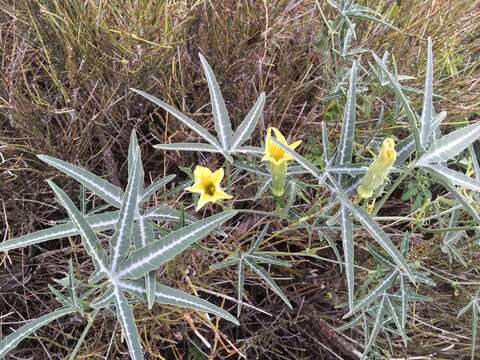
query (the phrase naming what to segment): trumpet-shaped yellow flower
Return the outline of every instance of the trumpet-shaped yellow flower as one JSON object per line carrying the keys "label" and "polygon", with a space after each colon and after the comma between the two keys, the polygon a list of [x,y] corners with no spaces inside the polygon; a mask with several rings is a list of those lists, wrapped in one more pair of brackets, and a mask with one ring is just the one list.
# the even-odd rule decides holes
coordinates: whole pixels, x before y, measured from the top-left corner
{"label": "trumpet-shaped yellow flower", "polygon": [[206,204],[210,202],[214,203],[220,200],[227,200],[232,198],[232,196],[225,193],[220,186],[220,184],[224,176],[224,170],[221,168],[212,173],[212,171],[205,167],[197,165],[194,171],[194,175],[195,183],[190,187],[186,188],[187,191],[194,193],[199,193],[200,197],[196,209],[197,212]]}
{"label": "trumpet-shaped yellow flower", "polygon": [[393,139],[389,138],[384,140],[377,157],[370,166],[362,181],[361,185],[357,189],[357,194],[363,198],[369,198],[373,196],[373,192],[382,185],[396,159],[395,143]]}
{"label": "trumpet-shaped yellow flower", "polygon": [[271,135],[272,129],[275,134],[277,141],[293,150],[294,150],[301,144],[301,140],[295,142],[289,145],[281,132],[277,128],[273,127],[268,127],[265,143],[265,154],[261,161],[268,161],[272,164],[277,166],[282,164],[290,160],[292,160],[291,156],[286,153],[281,147],[273,143],[271,139]]}
{"label": "trumpet-shaped yellow flower", "polygon": [[265,154],[261,161],[268,161],[270,165],[270,170],[272,177],[272,186],[271,186],[273,195],[280,198],[284,192],[286,172],[287,170],[287,162],[293,159],[282,148],[274,143],[271,138],[271,132],[274,132],[277,141],[293,150],[294,150],[300,145],[302,141],[296,141],[289,145],[281,132],[277,128],[272,127],[268,128],[265,143]]}

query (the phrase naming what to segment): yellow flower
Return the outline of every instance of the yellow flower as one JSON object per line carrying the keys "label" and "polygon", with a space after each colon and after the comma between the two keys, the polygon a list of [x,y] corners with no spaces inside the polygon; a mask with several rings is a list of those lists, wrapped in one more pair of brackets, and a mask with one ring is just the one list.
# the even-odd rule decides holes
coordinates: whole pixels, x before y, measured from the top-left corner
{"label": "yellow flower", "polygon": [[292,159],[290,155],[286,154],[286,152],[280,147],[272,142],[271,137],[271,131],[275,132],[276,139],[277,141],[293,150],[294,150],[301,144],[301,140],[295,142],[289,145],[288,144],[285,138],[277,128],[273,127],[268,127],[267,134],[265,144],[265,154],[261,161],[268,161],[274,165],[280,165]]}
{"label": "yellow flower", "polygon": [[271,136],[272,129],[275,134],[277,141],[293,150],[294,150],[300,145],[302,141],[297,141],[289,145],[285,138],[277,128],[271,127],[268,128],[265,143],[265,154],[261,161],[268,161],[270,164],[270,170],[272,177],[271,189],[274,196],[281,197],[284,192],[286,172],[287,170],[287,162],[293,158],[285,152],[281,147],[273,143]]}
{"label": "yellow flower", "polygon": [[220,200],[227,200],[232,198],[232,196],[225,193],[220,186],[220,184],[224,176],[224,170],[221,168],[212,173],[212,171],[205,167],[197,165],[194,171],[195,182],[193,186],[186,188],[187,191],[201,194],[195,211],[198,211],[206,204],[210,202],[214,203]]}
{"label": "yellow flower", "polygon": [[361,185],[357,189],[357,194],[363,198],[369,198],[373,196],[373,192],[382,185],[396,159],[395,143],[393,139],[389,138],[384,140],[377,157],[370,166],[362,181]]}

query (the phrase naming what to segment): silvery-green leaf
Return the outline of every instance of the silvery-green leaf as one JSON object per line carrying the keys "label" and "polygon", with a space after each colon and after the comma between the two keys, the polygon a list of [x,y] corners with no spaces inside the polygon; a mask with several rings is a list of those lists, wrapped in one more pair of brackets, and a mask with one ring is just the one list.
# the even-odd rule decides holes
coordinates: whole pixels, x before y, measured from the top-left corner
{"label": "silvery-green leaf", "polygon": [[143,190],[139,200],[139,205],[141,205],[148,201],[151,196],[161,188],[173,180],[176,176],[175,174],[172,174],[165,177],[156,180],[150,185],[145,189]]}
{"label": "silvery-green leaf", "polygon": [[433,62],[432,41],[430,37],[428,38],[427,61],[427,66],[425,80],[425,86],[423,103],[422,114],[420,120],[420,136],[421,146],[423,150],[426,150],[428,145],[428,141],[430,137],[431,129],[431,124],[433,120]]}
{"label": "silvery-green leaf", "polygon": [[326,164],[330,162],[329,159],[329,147],[328,132],[325,121],[322,121],[321,125],[322,133],[322,141],[323,155],[324,161]]}
{"label": "silvery-green leaf", "polygon": [[258,263],[264,263],[281,266],[289,267],[293,266],[287,261],[278,259],[276,257],[266,254],[259,252],[261,253],[252,253],[244,256]]}
{"label": "silvery-green leaf", "polygon": [[[0,251],[7,251],[32,245],[55,239],[78,235],[77,229],[72,221],[64,224],[59,225],[46,229],[37,231],[33,233],[24,235],[4,242],[0,242]],[[101,214],[86,216],[85,219],[91,228],[96,232],[112,229],[117,221],[118,215],[118,211],[112,211]]]}
{"label": "silvery-green leaf", "polygon": [[245,262],[260,278],[264,280],[269,287],[281,298],[290,309],[293,309],[288,299],[281,289],[271,277],[262,267],[258,266],[256,262],[247,258],[245,258]]}
{"label": "silvery-green leaf", "polygon": [[480,216],[477,212],[475,208],[471,205],[469,200],[453,185],[448,177],[446,177],[439,173],[432,173],[432,174],[436,180],[448,190],[456,199],[462,206],[464,210],[468,212],[475,220],[478,223],[480,223]]}
{"label": "silvery-green leaf", "polygon": [[123,192],[120,188],[109,183],[109,182],[82,168],[59,159],[54,158],[46,155],[37,155],[38,158],[61,171],[79,182],[98,196],[117,208],[120,208]]}
{"label": "silvery-green leaf", "polygon": [[1,340],[0,343],[0,358],[4,358],[8,352],[15,348],[21,341],[40,328],[63,316],[74,313],[76,310],[73,308],[60,308],[48,314],[47,314],[29,322]]}
{"label": "silvery-green leaf", "polygon": [[104,249],[103,249],[94,232],[84,217],[76,207],[66,193],[51,181],[49,179],[48,183],[56,195],[60,203],[67,211],[78,232],[81,236],[81,239],[87,253],[93,260],[97,272],[105,275],[109,275],[107,255]]}
{"label": "silvery-green leaf", "polygon": [[129,146],[128,151],[128,155],[127,159],[128,165],[128,173],[130,174],[132,171],[133,166],[135,158],[135,155],[139,148],[138,147],[138,141],[135,130],[134,128],[131,133]]}
{"label": "silvery-green leaf", "polygon": [[117,313],[117,317],[120,322],[122,329],[129,351],[130,359],[135,360],[143,360],[144,358],[139,335],[137,329],[133,312],[127,300],[123,294],[121,287],[115,286],[113,291],[115,300]]}
{"label": "silvery-green leaf", "polygon": [[397,329],[400,333],[405,346],[407,346],[407,338],[406,334],[405,329],[402,323],[401,318],[397,310],[392,302],[388,296],[387,298],[387,302],[389,310],[389,312],[397,328]]}
{"label": "silvery-green leaf", "polygon": [[480,182],[475,179],[469,177],[464,174],[448,168],[444,166],[440,165],[428,165],[424,166],[430,171],[432,171],[438,175],[438,174],[442,175],[447,178],[455,185],[469,189],[475,191],[480,192]]}
{"label": "silvery-green leaf", "polygon": [[122,200],[118,221],[115,227],[115,232],[110,240],[111,252],[111,269],[114,273],[120,264],[122,263],[127,256],[131,242],[134,219],[138,212],[138,200],[140,189],[142,183],[141,176],[140,153],[136,151],[132,165],[132,170],[129,175],[127,187]]}
{"label": "silvery-green leaf", "polygon": [[210,144],[200,143],[173,143],[171,144],[160,144],[154,145],[154,148],[164,150],[180,151],[184,151],[205,152],[218,153],[223,152],[216,147]]}
{"label": "silvery-green leaf", "polygon": [[350,77],[349,88],[347,94],[347,100],[343,116],[343,121],[341,131],[337,161],[336,162],[337,165],[342,165],[346,163],[350,163],[352,160],[354,135],[355,129],[356,107],[356,96],[357,74],[357,63],[354,61],[350,70]]}
{"label": "silvery-green leaf", "polygon": [[223,268],[229,267],[235,265],[239,260],[239,253],[237,249],[232,257],[228,257],[228,258],[221,262],[216,263],[209,266],[209,269],[212,270],[217,270]]}
{"label": "silvery-green leaf", "polygon": [[478,304],[478,300],[477,300],[473,303],[472,316],[472,330],[471,351],[471,360],[475,360],[476,342],[477,335],[478,329],[478,323],[480,310],[480,306]]}
{"label": "silvery-green leaf", "polygon": [[374,344],[375,340],[379,333],[382,327],[384,319],[385,313],[385,297],[382,297],[382,299],[378,308],[376,311],[376,317],[372,331],[369,338],[366,346],[365,347],[361,360],[366,359],[370,350]]}
{"label": "silvery-green leaf", "polygon": [[263,148],[256,147],[252,146],[241,146],[234,150],[235,154],[236,153],[250,154],[263,155],[265,151]]}
{"label": "silvery-green leaf", "polygon": [[329,173],[338,174],[346,174],[352,176],[360,175],[365,174],[368,170],[368,166],[363,165],[359,164],[348,164],[344,165],[337,165],[329,167],[326,169]]}
{"label": "silvery-green leaf", "polygon": [[131,88],[131,90],[135,92],[161,107],[166,111],[172,115],[184,124],[193,130],[204,139],[209,143],[221,151],[221,147],[217,140],[204,128],[190,118],[185,115],[171,106],[167,104],[161,100],[155,97],[140,90],[135,89]]}
{"label": "silvery-green leaf", "polygon": [[[141,217],[135,222],[134,227],[133,236],[133,240],[136,250],[146,246],[154,241],[155,236],[153,228],[151,224],[143,217]],[[155,270],[148,273],[145,277],[145,285],[147,293],[147,298],[148,308],[151,309],[153,305],[155,296],[155,286],[156,282],[155,275]]]}
{"label": "silvery-green leaf", "polygon": [[392,282],[399,273],[395,270],[387,277],[372,291],[365,297],[361,300],[355,303],[353,307],[343,318],[347,318],[354,314],[360,310],[364,309],[370,305],[374,301],[380,297],[382,297],[385,292],[390,286]]}
{"label": "silvery-green leaf", "polygon": [[[397,153],[397,157],[393,167],[399,168],[413,152],[415,149],[415,143],[414,136],[410,135],[396,144],[395,147]],[[446,118],[447,112],[443,111],[436,115],[433,120],[431,126],[430,136],[433,137],[435,132],[438,128],[443,120]],[[432,143],[434,141],[431,139]]]}
{"label": "silvery-green leaf", "polygon": [[408,298],[407,285],[405,284],[405,280],[404,276],[400,273],[400,284],[401,304],[400,316],[402,328],[405,328],[408,306]]}
{"label": "silvery-green leaf", "polygon": [[262,92],[254,105],[233,135],[233,139],[230,151],[235,151],[245,142],[249,139],[255,128],[258,122],[258,120],[263,110],[265,102],[265,93]]}
{"label": "silvery-green leaf", "polygon": [[319,237],[320,239],[324,238],[327,242],[329,246],[332,250],[334,253],[340,268],[340,272],[342,272],[342,264],[343,262],[341,256],[335,243],[326,233],[322,233],[321,230],[318,230]]}
{"label": "silvery-green leaf", "polygon": [[362,225],[387,253],[394,261],[399,268],[402,269],[412,282],[415,282],[413,273],[404,258],[388,236],[376,222],[371,217],[364,209],[352,203],[348,198],[344,191],[331,179],[333,184],[333,190],[342,204],[344,206],[348,208],[362,224]]}
{"label": "silvery-green leaf", "polygon": [[247,255],[258,250],[261,244],[261,243],[265,237],[268,230],[270,224],[268,222],[263,228],[259,235],[257,237],[255,241],[256,242],[253,242],[251,246],[247,251],[246,253]]}
{"label": "silvery-green leaf", "polygon": [[418,166],[422,166],[434,163],[443,162],[448,160],[454,157],[460,153],[477,139],[480,135],[480,123],[477,123],[470,125],[454,131],[444,136],[431,146],[427,152],[421,157],[417,163]]}
{"label": "silvery-green leaf", "polygon": [[107,306],[113,302],[114,300],[114,291],[112,287],[108,287],[105,291],[92,301],[89,304],[90,307],[94,309],[101,309]]}
{"label": "silvery-green leaf", "polygon": [[472,144],[470,145],[469,146],[469,151],[471,156],[473,168],[474,168],[475,177],[477,181],[480,181],[480,165],[477,154],[475,150],[476,147],[478,150],[478,147],[473,144]]}
{"label": "silvery-green leaf", "polygon": [[135,279],[145,275],[149,272],[156,269],[161,265],[168,261],[183,251],[195,242],[204,238],[212,231],[234,216],[238,212],[233,210],[220,213],[196,222],[171,233],[160,239],[151,243],[146,246],[131,253],[120,269],[118,277],[123,278]]}
{"label": "silvery-green leaf", "polygon": [[361,223],[364,227],[372,236],[382,247],[394,261],[398,267],[402,269],[412,282],[415,282],[414,277],[412,271],[404,258],[392,242],[388,236],[374,220],[368,214],[364,209],[354,204],[350,209]]}
{"label": "silvery-green leaf", "polygon": [[207,79],[211,102],[213,116],[214,118],[215,128],[223,148],[223,150],[228,151],[232,143],[232,135],[233,133],[229,117],[224,100],[217,81],[213,72],[205,57],[201,54],[199,54],[200,59],[205,75]]}
{"label": "silvery-green leaf", "polygon": [[343,39],[341,49],[341,56],[344,57],[349,54],[349,50],[353,34],[354,34],[354,31],[355,24],[353,24],[354,26],[353,28],[348,28]]}
{"label": "silvery-green leaf", "polygon": [[[175,221],[179,221],[183,218],[186,224],[190,224],[199,220],[197,218],[185,212],[180,211],[172,208],[169,208],[163,205],[158,205],[151,208],[147,209],[143,217],[147,220],[152,220]],[[214,231],[215,234],[220,236],[227,237],[227,235],[222,229],[218,229]]]}
{"label": "silvery-green leaf", "polygon": [[245,278],[245,263],[242,258],[241,256],[238,262],[238,266],[237,273],[238,271],[237,292],[237,317],[240,317],[242,305],[243,305],[243,294]]}
{"label": "silvery-green leaf", "polygon": [[342,232],[342,242],[345,262],[346,276],[347,280],[348,298],[349,307],[350,311],[353,309],[354,293],[354,248],[353,227],[353,223],[350,216],[347,206],[342,206],[340,214],[340,221]]}
{"label": "silvery-green leaf", "polygon": [[[238,325],[238,320],[230,314],[221,308],[207,301],[179,290],[164,285],[156,284],[155,299],[157,303],[192,309],[212,314],[220,317]],[[145,298],[145,289],[144,284],[140,279],[135,281],[122,281],[121,284],[122,288],[141,298]]]}
{"label": "silvery-green leaf", "polygon": [[401,102],[410,123],[411,130],[414,134],[415,142],[420,141],[420,136],[417,124],[417,118],[410,105],[410,102],[403,92],[400,84],[388,70],[386,66],[382,60],[375,54],[373,54],[374,59],[387,77],[395,93]]}

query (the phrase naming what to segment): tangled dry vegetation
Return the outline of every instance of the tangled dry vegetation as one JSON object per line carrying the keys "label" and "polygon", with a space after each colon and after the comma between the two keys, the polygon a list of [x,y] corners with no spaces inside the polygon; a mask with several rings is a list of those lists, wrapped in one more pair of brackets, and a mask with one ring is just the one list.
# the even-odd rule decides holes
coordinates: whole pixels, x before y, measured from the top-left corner
{"label": "tangled dry vegetation", "polygon": [[[268,94],[263,114],[251,145],[261,145],[267,127],[276,126],[292,139],[303,139],[301,153],[314,162],[319,161],[320,123],[325,120],[333,143],[340,137],[344,98],[333,95],[351,65],[333,54],[334,38],[328,27],[337,14],[326,0],[283,1],[120,1],[0,0],[0,240],[7,240],[51,225],[53,221],[66,218],[45,181],[53,177],[74,200],[80,197],[78,185],[36,158],[36,154],[47,154],[81,166],[105,177],[113,184],[126,188],[127,154],[131,129],[137,129],[147,182],[159,176],[177,173],[172,187],[188,179],[196,162],[214,168],[221,167],[220,156],[154,150],[152,144],[198,140],[192,132],[128,88],[138,88],[162,98],[207,128],[213,128],[209,96],[197,53],[202,52],[211,64],[222,89],[233,124],[238,126],[262,91]],[[245,298],[247,302],[240,317],[240,325],[212,323],[191,310],[155,305],[152,311],[140,303],[134,309],[141,339],[149,358],[202,359],[202,338],[211,345],[210,358],[237,357],[237,349],[249,358],[282,359],[320,359],[355,358],[362,349],[364,333],[357,328],[341,335],[333,329],[344,324],[341,305],[347,300],[346,282],[332,250],[315,234],[309,234],[284,219],[271,222],[273,233],[269,250],[297,254],[313,243],[320,249],[311,257],[288,256],[292,268],[274,267],[270,270],[294,306],[292,312],[254,276],[245,278]],[[434,40],[435,106],[450,113],[442,128],[477,120],[480,112],[480,4],[475,0],[364,1],[359,2],[383,14],[397,29],[361,19],[357,21],[355,47],[370,49],[380,54],[387,50],[394,56],[399,73],[417,77],[407,84],[415,88],[409,95],[416,108],[421,108],[422,93],[413,91],[424,83],[426,60],[426,37]],[[408,347],[398,339],[384,336],[377,340],[378,353],[396,358],[415,355],[438,359],[463,358],[471,353],[472,325],[471,312],[458,320],[457,312],[471,300],[468,296],[480,286],[478,246],[474,246],[475,235],[460,249],[469,266],[453,261],[440,249],[441,233],[429,227],[428,199],[422,198],[417,209],[411,210],[417,197],[404,195],[408,188],[397,190],[382,207],[381,215],[409,218],[409,221],[383,223],[390,236],[413,230],[409,259],[430,272],[437,285],[422,292],[434,301],[418,304],[407,320]],[[68,259],[73,259],[77,277],[86,277],[93,269],[76,236],[2,254],[0,272],[0,338],[10,333],[17,325],[52,310],[57,304],[48,287],[52,279],[67,271]],[[196,294],[228,309],[235,308],[235,270],[209,271],[214,258],[200,248],[191,248],[164,267],[158,276],[168,285]],[[11,353],[12,358],[65,358],[76,344],[89,320],[78,316],[61,319],[40,330]],[[394,109],[384,107],[375,93],[359,94],[357,101],[357,152],[376,134],[406,137],[405,121],[398,123]],[[108,358],[129,358],[114,315],[96,318],[79,350],[78,359],[97,358],[108,352]],[[229,243],[202,240],[206,248],[232,249],[231,244],[246,248],[248,239],[257,233],[266,216],[250,214],[225,229]],[[375,283],[377,273],[363,270],[376,266],[367,252],[368,234],[357,233],[356,263],[361,264],[358,275]],[[246,200],[254,196],[258,185],[246,175],[233,184],[242,191],[235,194]],[[192,210],[190,195],[166,196],[168,204]],[[419,193],[429,186],[428,179],[411,177],[407,182],[420,184]],[[271,211],[274,202],[267,200],[258,203],[256,210]],[[433,197],[442,190],[434,186],[428,189]]]}

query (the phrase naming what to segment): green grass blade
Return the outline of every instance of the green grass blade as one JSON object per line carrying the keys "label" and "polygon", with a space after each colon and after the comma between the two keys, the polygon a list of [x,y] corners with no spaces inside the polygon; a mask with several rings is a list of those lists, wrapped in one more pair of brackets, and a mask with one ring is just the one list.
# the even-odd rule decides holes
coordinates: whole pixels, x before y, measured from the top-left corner
{"label": "green grass blade", "polygon": [[276,283],[270,275],[262,267],[258,266],[256,262],[249,259],[250,258],[245,258],[245,262],[260,278],[264,280],[267,285],[281,298],[290,309],[294,309],[293,308],[290,302],[282,290]]}
{"label": "green grass blade", "polygon": [[[219,307],[203,299],[173,288],[159,284],[156,284],[155,301],[161,304],[174,306],[192,309],[208,313],[218,316],[239,326],[238,320],[226,311]],[[134,281],[122,281],[121,284],[122,288],[141,298],[145,298],[146,291],[144,287],[144,283],[139,280]]]}
{"label": "green grass blade", "polygon": [[122,200],[118,221],[115,228],[115,232],[110,240],[111,252],[111,271],[115,272],[120,264],[122,263],[127,256],[130,246],[134,221],[138,211],[138,199],[142,183],[141,178],[142,172],[141,170],[140,155],[139,151],[136,151],[132,166],[132,171],[130,172],[126,190]]}
{"label": "green grass blade", "polygon": [[200,59],[207,81],[210,94],[211,104],[216,131],[222,145],[224,151],[228,151],[232,144],[232,136],[233,132],[229,116],[226,107],[225,102],[214,74],[210,66],[205,58],[202,54],[199,54]]}
{"label": "green grass blade", "polygon": [[37,155],[38,158],[61,171],[82,184],[88,189],[107,202],[117,208],[120,208],[123,195],[123,191],[118,187],[111,184],[107,181],[88,171],[80,167],[58,159],[45,155]]}
{"label": "green grass blade", "polygon": [[200,240],[207,236],[210,232],[217,228],[237,213],[236,211],[225,211],[194,223],[169,234],[159,240],[153,242],[142,248],[131,253],[119,271],[118,278],[124,278],[135,279],[145,275],[149,272],[156,269],[161,265],[168,261],[183,251],[195,242]]}
{"label": "green grass blade", "polygon": [[417,163],[418,166],[422,166],[434,163],[443,162],[448,160],[454,157],[460,153],[476,140],[480,137],[480,123],[476,123],[449,133],[441,138],[434,144],[430,147],[428,151],[421,157]]}
{"label": "green grass blade", "polygon": [[135,360],[143,360],[144,358],[139,335],[137,329],[133,312],[127,300],[123,294],[121,288],[115,285],[114,290],[114,297],[116,305],[117,313],[117,317],[120,322],[122,328],[123,334],[126,340],[129,351],[130,359]]}
{"label": "green grass blade", "polygon": [[256,127],[257,124],[264,107],[265,101],[265,93],[262,92],[254,105],[240,125],[234,133],[233,138],[232,144],[230,150],[232,152],[236,151],[242,144],[248,140]]}
{"label": "green grass blade", "polygon": [[91,257],[95,265],[97,272],[102,274],[109,275],[107,255],[105,251],[102,247],[95,234],[95,233],[88,223],[85,218],[76,207],[66,193],[51,181],[47,181],[56,195],[60,203],[67,211],[78,232],[81,236],[82,242],[88,255]]}
{"label": "green grass blade", "polygon": [[433,120],[433,62],[432,41],[430,37],[428,38],[427,55],[427,66],[425,80],[425,86],[423,103],[422,114],[420,120],[420,138],[422,149],[425,150],[427,149],[428,143],[430,137],[431,129],[431,124]]}
{"label": "green grass blade", "polygon": [[169,105],[157,98],[140,90],[135,89],[131,88],[131,90],[135,92],[149,100],[159,106],[172,115],[180,121],[185,125],[195,131],[195,132],[209,143],[221,151],[221,147],[218,142],[208,131],[193,120],[182,113],[173,107]]}
{"label": "green grass blade", "polygon": [[9,351],[13,349],[25,338],[40,328],[59,318],[69,314],[73,314],[76,310],[72,308],[60,308],[52,312],[29,322],[1,340],[0,343],[0,358],[4,358]]}
{"label": "green grass blade", "polygon": [[[4,242],[0,242],[0,251],[7,251],[32,245],[55,239],[60,239],[66,237],[78,235],[78,230],[73,222],[69,222],[64,224],[58,225],[44,230],[40,230],[33,233],[24,235]],[[113,211],[96,215],[86,216],[85,219],[91,228],[96,232],[113,229],[117,221],[119,211]]]}

